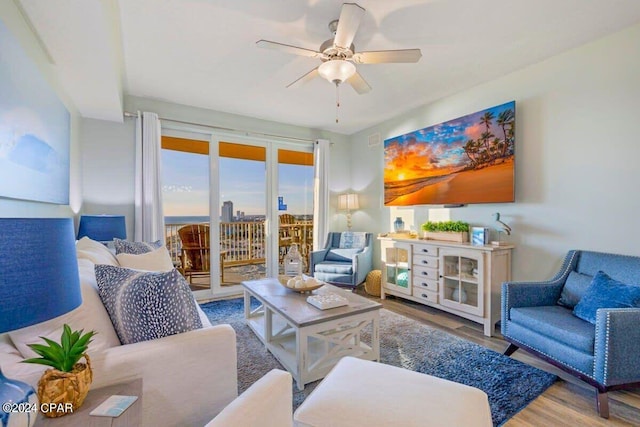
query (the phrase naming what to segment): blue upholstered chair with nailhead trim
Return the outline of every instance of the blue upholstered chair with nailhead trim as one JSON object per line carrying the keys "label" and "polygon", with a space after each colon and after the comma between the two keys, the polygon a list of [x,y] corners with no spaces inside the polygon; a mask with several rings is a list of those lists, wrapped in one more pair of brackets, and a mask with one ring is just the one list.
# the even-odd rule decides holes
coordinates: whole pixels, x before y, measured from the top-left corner
{"label": "blue upholstered chair with nailhead trim", "polygon": [[568,253],[559,272],[551,280],[542,282],[505,282],[502,286],[502,335],[511,344],[504,353],[509,356],[518,349],[522,348],[597,388],[596,402],[599,415],[607,419],[609,415],[607,391],[640,386],[640,310],[637,306],[637,298],[629,304],[630,308],[594,308],[595,314],[588,322],[576,316],[579,312],[573,308],[579,305],[584,295],[594,292],[592,278],[604,272],[612,281],[635,286],[630,291],[637,292],[636,286],[640,286],[640,257],[627,256],[585,251],[573,250]]}

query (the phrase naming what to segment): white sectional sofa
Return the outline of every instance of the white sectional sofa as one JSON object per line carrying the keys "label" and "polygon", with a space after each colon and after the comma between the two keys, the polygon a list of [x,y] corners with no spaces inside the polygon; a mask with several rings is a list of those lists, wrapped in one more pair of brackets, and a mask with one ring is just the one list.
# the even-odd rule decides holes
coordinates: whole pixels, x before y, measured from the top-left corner
{"label": "white sectional sofa", "polygon": [[26,382],[35,387],[46,366],[20,363],[24,358],[33,356],[26,344],[41,342],[40,335],[59,341],[63,323],[68,323],[72,328],[98,331],[88,350],[94,374],[92,389],[139,377],[143,378],[142,425],[148,427],[167,426],[203,426],[212,420],[220,411],[237,397],[237,360],[235,331],[228,325],[212,326],[202,311],[198,308],[204,328],[154,340],[125,345],[120,344],[109,317],[98,294],[94,270],[95,263],[117,265],[117,260],[106,248],[97,242],[80,241],[77,252],[83,299],[82,305],[71,312],[52,320],[0,336],[0,366],[5,376]]}

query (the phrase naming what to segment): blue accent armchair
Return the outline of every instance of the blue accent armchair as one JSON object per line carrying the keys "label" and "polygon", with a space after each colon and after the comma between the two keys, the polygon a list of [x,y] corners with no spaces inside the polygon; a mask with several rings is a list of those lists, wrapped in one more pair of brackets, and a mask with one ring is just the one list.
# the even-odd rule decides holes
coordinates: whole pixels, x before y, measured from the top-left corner
{"label": "blue accent armchair", "polygon": [[[366,276],[373,268],[373,233],[329,232],[324,249],[311,252],[310,257],[310,272],[316,279],[337,285],[350,286],[354,288],[365,280]],[[355,244],[350,244],[350,240],[344,237],[350,237],[348,233],[356,236]]]}
{"label": "blue accent armchair", "polygon": [[[629,285],[640,285],[640,257],[627,256],[585,251],[573,250],[568,253],[559,272],[550,281],[536,282],[505,282],[502,286],[502,334],[510,344],[504,353],[509,356],[520,347],[597,388],[596,405],[601,417],[608,418],[609,414],[607,391],[640,386],[640,308],[601,308],[597,310],[595,325],[574,316],[572,308],[584,294],[590,283],[590,278],[599,271],[603,271],[612,278]],[[564,306],[557,304],[562,297]]]}

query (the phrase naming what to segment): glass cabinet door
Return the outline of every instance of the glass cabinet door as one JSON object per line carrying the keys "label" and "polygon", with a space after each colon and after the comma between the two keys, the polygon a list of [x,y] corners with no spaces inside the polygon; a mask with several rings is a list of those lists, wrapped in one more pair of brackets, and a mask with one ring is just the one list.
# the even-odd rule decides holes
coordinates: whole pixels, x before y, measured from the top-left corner
{"label": "glass cabinet door", "polygon": [[440,261],[441,268],[440,301],[443,305],[473,314],[483,316],[483,264],[482,254],[468,253],[459,250],[455,252],[449,252],[445,250],[441,250]]}
{"label": "glass cabinet door", "polygon": [[411,282],[410,255],[411,249],[410,245],[399,243],[395,243],[393,246],[385,248],[384,258],[386,275],[385,282],[386,288],[410,295],[411,293]]}

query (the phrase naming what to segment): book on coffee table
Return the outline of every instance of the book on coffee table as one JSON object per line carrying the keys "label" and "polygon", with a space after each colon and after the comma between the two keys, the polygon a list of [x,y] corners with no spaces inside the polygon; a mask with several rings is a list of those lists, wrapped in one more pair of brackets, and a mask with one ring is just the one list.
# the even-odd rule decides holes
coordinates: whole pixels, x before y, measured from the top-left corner
{"label": "book on coffee table", "polygon": [[348,299],[340,295],[333,293],[325,293],[323,294],[312,295],[307,298],[307,302],[315,307],[323,310],[348,305]]}

